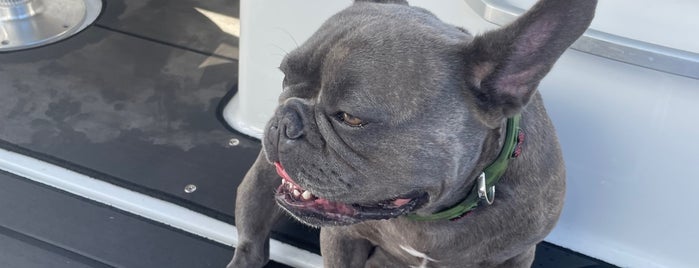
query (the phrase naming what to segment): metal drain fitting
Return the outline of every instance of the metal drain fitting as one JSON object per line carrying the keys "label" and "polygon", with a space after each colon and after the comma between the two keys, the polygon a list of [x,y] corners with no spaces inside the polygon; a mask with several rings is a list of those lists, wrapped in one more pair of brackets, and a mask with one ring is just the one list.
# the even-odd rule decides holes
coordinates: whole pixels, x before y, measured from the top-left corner
{"label": "metal drain fitting", "polygon": [[0,52],[11,51],[46,45],[69,37],[79,32],[93,22],[98,17],[102,7],[102,0],[0,0]]}

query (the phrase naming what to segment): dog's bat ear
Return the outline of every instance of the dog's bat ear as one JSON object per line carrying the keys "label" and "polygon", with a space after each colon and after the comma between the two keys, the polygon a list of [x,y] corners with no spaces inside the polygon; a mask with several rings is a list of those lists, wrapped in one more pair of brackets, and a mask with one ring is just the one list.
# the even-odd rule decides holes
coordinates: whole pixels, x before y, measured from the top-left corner
{"label": "dog's bat ear", "polygon": [[355,0],[355,2],[365,2],[382,3],[397,4],[408,5],[408,2],[405,0]]}
{"label": "dog's bat ear", "polygon": [[475,38],[466,48],[467,72],[468,82],[483,110],[487,112],[490,119],[499,121],[504,117],[509,117],[519,112],[529,101],[541,80],[549,71],[556,61],[569,46],[582,35],[592,21],[597,0],[541,0],[526,13],[512,23],[500,29],[489,32]]}

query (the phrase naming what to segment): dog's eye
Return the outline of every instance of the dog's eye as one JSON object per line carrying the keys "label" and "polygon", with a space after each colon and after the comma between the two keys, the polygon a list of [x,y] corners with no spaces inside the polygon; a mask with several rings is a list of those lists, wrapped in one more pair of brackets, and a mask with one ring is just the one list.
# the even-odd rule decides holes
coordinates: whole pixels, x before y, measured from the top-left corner
{"label": "dog's eye", "polygon": [[359,118],[345,112],[339,112],[337,115],[338,120],[350,126],[355,127],[360,127],[364,125],[364,122]]}

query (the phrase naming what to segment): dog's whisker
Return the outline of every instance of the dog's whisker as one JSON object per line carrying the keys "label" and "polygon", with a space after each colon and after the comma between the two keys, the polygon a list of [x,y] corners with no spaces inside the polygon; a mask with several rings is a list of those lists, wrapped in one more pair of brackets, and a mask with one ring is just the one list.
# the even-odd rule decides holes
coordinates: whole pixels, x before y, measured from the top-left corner
{"label": "dog's whisker", "polygon": [[282,54],[279,54],[277,55],[281,55],[285,57],[286,56],[289,54],[289,51],[286,50],[280,46],[275,44],[269,44],[269,45],[278,49],[281,50]]}
{"label": "dog's whisker", "polygon": [[296,46],[295,48],[298,48],[299,46],[298,42],[296,40],[291,33],[287,30],[283,28],[279,27],[275,28],[283,32],[293,41]]}

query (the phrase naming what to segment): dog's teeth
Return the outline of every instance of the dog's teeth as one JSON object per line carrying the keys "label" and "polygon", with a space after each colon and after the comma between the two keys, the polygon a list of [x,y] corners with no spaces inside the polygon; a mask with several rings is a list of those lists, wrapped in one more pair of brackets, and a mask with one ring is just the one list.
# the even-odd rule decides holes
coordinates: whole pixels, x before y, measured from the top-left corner
{"label": "dog's teeth", "polygon": [[301,194],[299,190],[295,189],[293,191],[293,196],[295,197],[299,197]]}
{"label": "dog's teeth", "polygon": [[302,197],[304,200],[308,200],[311,199],[312,195],[309,191],[305,190],[307,191],[305,191],[302,193]]}

